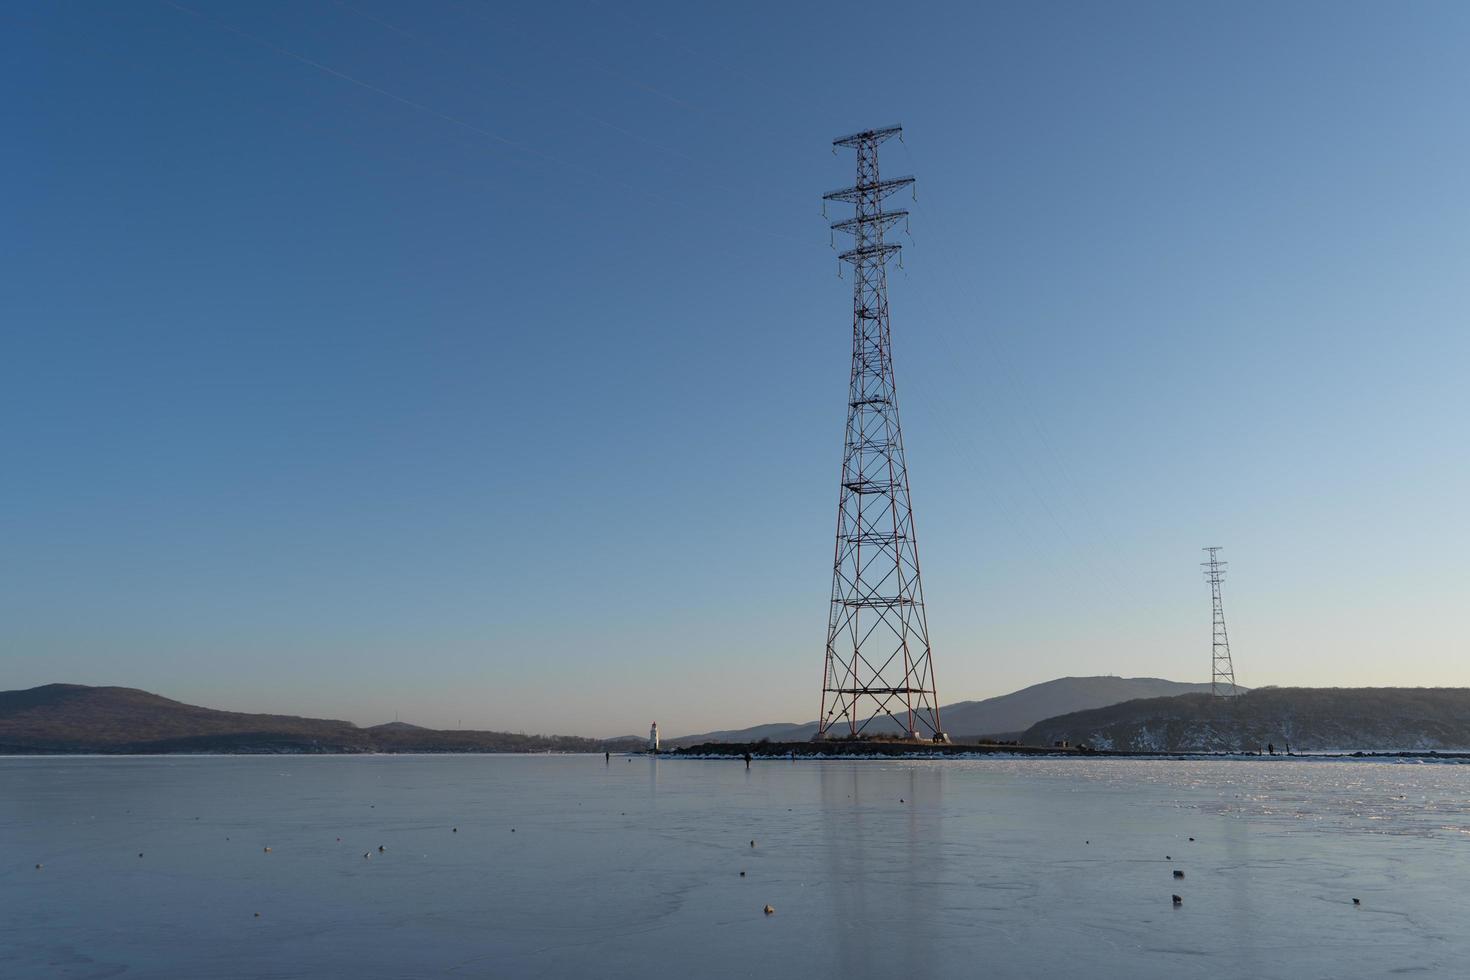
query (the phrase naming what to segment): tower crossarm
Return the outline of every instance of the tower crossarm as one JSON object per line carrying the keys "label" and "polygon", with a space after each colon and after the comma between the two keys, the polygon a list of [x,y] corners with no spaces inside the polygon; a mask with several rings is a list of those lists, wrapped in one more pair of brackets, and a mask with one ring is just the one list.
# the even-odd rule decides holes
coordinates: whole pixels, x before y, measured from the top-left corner
{"label": "tower crossarm", "polygon": [[879,212],[863,215],[832,223],[830,229],[855,235],[861,232],[869,235],[873,229],[887,230],[899,221],[909,217],[909,211],[899,209]]}
{"label": "tower crossarm", "polygon": [[881,200],[901,189],[913,185],[916,179],[913,175],[870,182],[861,182],[849,187],[829,192],[823,195],[823,200],[853,203],[866,200]]}
{"label": "tower crossarm", "polygon": [[902,130],[900,124],[852,133],[833,140],[833,147],[852,147],[864,143],[878,144],[893,136],[901,134]]}
{"label": "tower crossarm", "polygon": [[856,265],[866,262],[871,259],[885,261],[891,256],[901,250],[902,246],[897,243],[881,243],[872,245],[863,246],[840,253],[838,258]]}

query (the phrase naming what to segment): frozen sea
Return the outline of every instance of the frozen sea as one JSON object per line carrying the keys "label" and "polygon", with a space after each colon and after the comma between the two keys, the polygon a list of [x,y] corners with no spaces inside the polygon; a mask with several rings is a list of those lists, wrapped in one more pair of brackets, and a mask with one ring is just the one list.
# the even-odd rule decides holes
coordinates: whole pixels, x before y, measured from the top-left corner
{"label": "frozen sea", "polygon": [[1296,761],[1032,760],[918,761],[706,761],[590,756],[0,758],[0,978],[525,977],[917,977],[1264,978],[1467,976],[1470,965],[1470,766]]}

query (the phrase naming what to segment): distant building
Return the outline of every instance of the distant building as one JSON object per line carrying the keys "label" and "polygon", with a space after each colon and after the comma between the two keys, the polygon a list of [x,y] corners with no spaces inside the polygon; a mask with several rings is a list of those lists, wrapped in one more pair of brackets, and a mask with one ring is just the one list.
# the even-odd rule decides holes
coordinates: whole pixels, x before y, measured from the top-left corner
{"label": "distant building", "polygon": [[659,740],[659,734],[657,722],[656,721],[651,724],[648,746],[648,752],[658,752],[660,743]]}

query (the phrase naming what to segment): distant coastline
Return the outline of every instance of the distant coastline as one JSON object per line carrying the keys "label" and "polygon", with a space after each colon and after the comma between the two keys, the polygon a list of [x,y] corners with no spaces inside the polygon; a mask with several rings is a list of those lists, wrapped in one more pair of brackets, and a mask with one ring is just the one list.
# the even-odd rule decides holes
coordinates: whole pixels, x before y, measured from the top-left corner
{"label": "distant coastline", "polygon": [[842,760],[1061,759],[1097,759],[1263,761],[1428,761],[1470,764],[1470,749],[1444,750],[1318,751],[1269,754],[1264,752],[1102,750],[1016,745],[955,744],[941,745],[897,741],[849,742],[838,741],[742,744],[712,743],[672,750],[660,755],[677,759],[740,759],[748,752],[753,760],[780,761],[793,757],[807,761]]}
{"label": "distant coastline", "polygon": [[643,748],[644,740],[630,736],[611,739],[469,730],[435,730],[397,722],[364,728],[346,721],[220,711],[187,704],[131,688],[55,684],[19,691],[0,692],[0,755],[278,755],[598,753]]}
{"label": "distant coastline", "polygon": [[[984,701],[946,707],[945,717],[979,724],[1017,724],[1033,719],[1027,728],[983,736],[950,729],[951,744],[916,743],[880,726],[865,739],[812,741],[805,725],[779,725],[672,740],[664,749],[681,755],[843,757],[1055,756],[1078,757],[1318,757],[1444,759],[1470,756],[1470,688],[1259,688],[1233,698],[1194,693],[1136,698],[1046,717],[1041,711],[1116,694],[1174,683],[1155,679],[1064,678]],[[258,755],[623,753],[643,751],[647,741],[638,735],[609,738],[471,730],[435,730],[401,722],[365,727],[339,720],[231,712],[190,705],[137,689],[56,684],[0,693],[0,755]]]}
{"label": "distant coastline", "polygon": [[[787,762],[793,755],[802,762],[1033,760],[1057,760],[1214,761],[1252,763],[1299,762],[1361,762],[1447,764],[1470,765],[1470,750],[1447,751],[1431,750],[1315,752],[1269,755],[1256,753],[1108,751],[1082,753],[1036,747],[995,747],[962,745],[941,749],[929,747],[883,752],[868,749],[834,752],[830,745],[752,752],[752,762]],[[0,751],[0,759],[140,759],[297,757],[346,758],[451,756],[456,757],[602,756],[603,750],[518,750],[500,751],[416,750],[394,751],[243,751],[88,752],[84,751]],[[654,754],[638,749],[607,750],[616,758],[645,758],[674,761],[740,761],[744,756],[732,746],[721,745],[706,748],[673,750]]]}

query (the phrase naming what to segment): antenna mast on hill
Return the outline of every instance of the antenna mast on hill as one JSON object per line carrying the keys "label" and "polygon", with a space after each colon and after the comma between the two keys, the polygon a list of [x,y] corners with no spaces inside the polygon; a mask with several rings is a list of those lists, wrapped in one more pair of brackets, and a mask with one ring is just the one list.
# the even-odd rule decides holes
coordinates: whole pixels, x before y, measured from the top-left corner
{"label": "antenna mast on hill", "polygon": [[889,731],[895,722],[908,737],[947,741],[941,725],[921,582],[915,532],[895,388],[886,282],[886,263],[902,246],[884,241],[884,232],[909,216],[907,210],[884,210],[881,202],[891,194],[914,184],[913,176],[880,179],[877,147],[893,136],[901,136],[901,127],[894,126],[851,134],[833,141],[832,145],[856,150],[856,185],[824,195],[825,202],[853,203],[855,216],[831,223],[831,229],[853,235],[854,245],[838,257],[854,269],[852,361],[818,738],[841,734],[857,738],[876,720],[873,733]]}
{"label": "antenna mast on hill", "polygon": [[1239,694],[1236,686],[1227,631],[1223,613],[1221,593],[1221,585],[1225,576],[1227,563],[1218,559],[1219,546],[1203,548],[1209,555],[1209,560],[1201,564],[1205,571],[1205,577],[1211,587],[1213,614],[1212,666],[1211,693],[1218,697],[1233,697]]}

